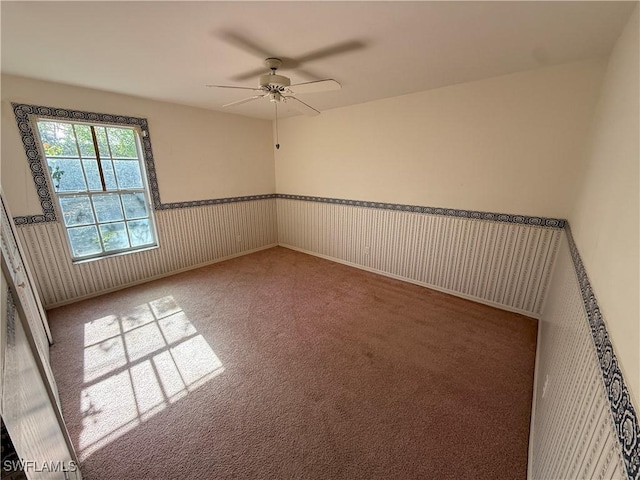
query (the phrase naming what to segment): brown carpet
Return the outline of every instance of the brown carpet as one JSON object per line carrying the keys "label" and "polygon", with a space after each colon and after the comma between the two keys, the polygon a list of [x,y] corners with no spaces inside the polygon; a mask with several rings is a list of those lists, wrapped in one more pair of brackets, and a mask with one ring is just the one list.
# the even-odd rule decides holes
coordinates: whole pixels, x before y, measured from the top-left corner
{"label": "brown carpet", "polygon": [[51,359],[68,428],[82,461],[82,469],[87,479],[211,479],[216,478],[349,479],[525,479],[537,324],[536,320],[278,247],[49,311],[54,338]]}

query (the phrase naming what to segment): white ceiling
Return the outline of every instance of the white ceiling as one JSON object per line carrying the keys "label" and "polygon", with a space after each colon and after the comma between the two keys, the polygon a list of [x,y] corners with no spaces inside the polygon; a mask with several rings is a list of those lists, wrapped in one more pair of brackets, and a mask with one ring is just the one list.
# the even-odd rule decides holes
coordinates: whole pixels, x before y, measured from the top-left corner
{"label": "white ceiling", "polygon": [[[1,2],[2,72],[212,109],[222,110],[221,105],[250,96],[241,91],[207,88],[205,84],[227,84],[257,87],[259,75],[243,81],[236,78],[260,68],[266,55],[292,60],[312,57],[295,68],[283,68],[278,72],[291,77],[293,83],[335,77],[344,87],[339,91],[299,95],[302,100],[322,110],[540,67],[607,55],[637,2],[608,1],[492,2],[86,2]],[[264,99],[232,108],[231,112],[259,118],[273,118],[273,105]],[[343,52],[314,60],[315,54],[332,50]]]}

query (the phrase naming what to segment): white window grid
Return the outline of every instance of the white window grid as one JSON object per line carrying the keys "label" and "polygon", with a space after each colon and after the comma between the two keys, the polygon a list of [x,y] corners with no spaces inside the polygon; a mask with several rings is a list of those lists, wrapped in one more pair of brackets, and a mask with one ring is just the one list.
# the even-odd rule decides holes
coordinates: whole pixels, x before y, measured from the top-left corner
{"label": "white window grid", "polygon": [[[50,189],[56,199],[54,206],[57,215],[65,230],[65,236],[71,258],[74,263],[99,259],[129,253],[133,253],[158,247],[158,238],[145,165],[143,159],[141,140],[142,133],[138,127],[126,125],[96,122],[68,121],[53,117],[39,116],[34,118],[34,130],[43,161],[43,167],[48,171],[48,159],[65,160],[76,160],[80,162],[83,178],[87,189],[75,191],[57,191],[53,184],[53,180],[50,173],[46,174]],[[137,157],[114,157],[111,148],[108,136],[106,136],[106,144],[110,157],[99,161],[109,161],[114,173],[113,177],[116,187],[103,190],[91,190],[84,166],[83,160],[93,160],[98,163],[96,156],[84,156],[80,147],[74,125],[83,125],[97,127],[127,129],[133,132],[136,144]],[[78,156],[61,155],[57,156],[47,156],[42,147],[42,140],[36,124],[41,121],[45,121],[70,125],[73,129]],[[75,257],[68,230],[84,226],[95,226],[98,231],[101,253]],[[65,222],[60,202],[60,198],[72,198],[75,197],[88,197],[94,220],[93,222],[67,226]],[[143,187],[139,188],[121,188],[115,171],[114,160],[137,161],[139,165]],[[99,221],[97,213],[94,206],[93,197],[112,194],[118,197],[123,219],[110,221]],[[100,225],[116,224],[124,223],[130,246],[126,248],[106,250],[103,239],[100,233]],[[133,218],[126,218],[125,207],[122,199],[122,195],[140,193],[144,196],[147,215]],[[128,221],[148,220],[152,239],[150,243],[137,246],[131,246],[132,241]]]}

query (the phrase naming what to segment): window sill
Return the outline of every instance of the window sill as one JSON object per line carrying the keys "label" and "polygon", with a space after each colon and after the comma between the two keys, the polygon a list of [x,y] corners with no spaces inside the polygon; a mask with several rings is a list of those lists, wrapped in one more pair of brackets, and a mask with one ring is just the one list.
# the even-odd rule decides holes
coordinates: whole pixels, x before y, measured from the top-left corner
{"label": "window sill", "polygon": [[72,260],[72,265],[78,265],[92,262],[107,259],[116,257],[144,252],[160,248],[158,244],[138,249],[123,251],[99,256],[82,259]]}

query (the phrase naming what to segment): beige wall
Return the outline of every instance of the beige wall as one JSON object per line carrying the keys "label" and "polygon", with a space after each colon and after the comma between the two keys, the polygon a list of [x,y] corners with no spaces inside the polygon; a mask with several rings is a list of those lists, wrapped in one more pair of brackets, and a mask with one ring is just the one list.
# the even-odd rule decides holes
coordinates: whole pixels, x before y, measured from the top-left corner
{"label": "beige wall", "polygon": [[580,168],[581,155],[604,69],[604,61],[589,61],[519,73],[326,111],[317,117],[295,117],[282,120],[279,126],[280,150],[275,152],[277,193],[286,193],[468,209],[567,218],[575,193],[575,172]]}
{"label": "beige wall", "polygon": [[624,375],[637,408],[640,404],[640,318],[639,301],[640,283],[639,279],[640,251],[639,231],[640,201],[639,176],[640,153],[639,42],[639,11],[637,7],[613,50],[607,67],[601,98],[598,104],[586,154],[587,163],[569,220],[576,243],[600,306]]}
{"label": "beige wall", "polygon": [[2,116],[2,185],[8,203],[14,215],[42,214],[10,104],[15,102],[148,118],[161,197],[164,203],[269,193],[275,192],[271,122],[224,113],[160,102],[111,93],[7,75],[3,75],[1,82]]}

